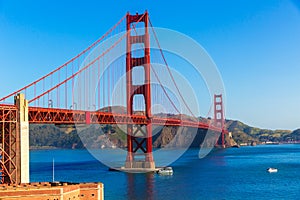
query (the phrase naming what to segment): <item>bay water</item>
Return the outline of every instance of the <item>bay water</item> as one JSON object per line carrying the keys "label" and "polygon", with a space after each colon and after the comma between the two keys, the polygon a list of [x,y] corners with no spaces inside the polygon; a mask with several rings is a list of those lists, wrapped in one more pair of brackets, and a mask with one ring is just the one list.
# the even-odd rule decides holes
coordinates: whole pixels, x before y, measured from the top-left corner
{"label": "bay water", "polygon": [[[213,151],[206,157],[199,159],[199,149],[189,149],[178,159],[169,166],[173,166],[174,174],[171,176],[163,176],[152,173],[131,174],[122,172],[116,172],[108,171],[108,167],[104,165],[86,150],[30,150],[30,181],[35,182],[52,181],[52,170],[53,158],[55,161],[54,169],[55,175],[54,174],[55,181],[74,182],[100,182],[104,183],[104,187],[105,199],[119,200],[132,199],[162,199],[166,200],[171,199],[187,199],[191,200],[196,199],[300,199],[300,145],[296,144],[289,144],[287,145],[263,145],[252,147],[233,148]],[[113,149],[106,149],[102,150],[96,150],[98,154],[104,154],[113,152]],[[265,170],[269,167],[279,168],[277,173],[269,173]]]}

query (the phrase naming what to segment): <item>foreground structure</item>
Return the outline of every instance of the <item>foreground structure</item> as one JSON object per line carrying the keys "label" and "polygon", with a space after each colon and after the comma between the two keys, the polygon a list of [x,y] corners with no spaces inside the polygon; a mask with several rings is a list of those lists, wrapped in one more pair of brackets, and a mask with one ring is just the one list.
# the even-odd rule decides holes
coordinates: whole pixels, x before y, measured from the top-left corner
{"label": "foreground structure", "polygon": [[17,200],[71,200],[69,199],[76,200],[104,200],[104,187],[102,183],[82,183],[78,184],[70,183],[58,183],[41,182],[39,183],[33,183],[16,185],[2,184],[0,186],[0,200],[12,200],[16,199]]}

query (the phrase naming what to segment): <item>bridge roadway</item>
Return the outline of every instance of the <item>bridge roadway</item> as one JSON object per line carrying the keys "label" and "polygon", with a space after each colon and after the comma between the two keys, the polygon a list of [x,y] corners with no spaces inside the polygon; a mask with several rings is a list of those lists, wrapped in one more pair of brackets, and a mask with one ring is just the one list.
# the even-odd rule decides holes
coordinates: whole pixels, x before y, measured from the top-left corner
{"label": "bridge roadway", "polygon": [[[142,115],[133,115],[131,116],[126,114],[114,113],[95,111],[89,111],[66,109],[49,108],[33,107],[29,107],[28,112],[28,117],[29,123],[36,124],[129,124],[146,125],[149,119]],[[221,132],[223,130],[221,128],[211,125],[208,123],[192,121],[180,119],[172,118],[165,118],[154,116],[150,119],[153,125],[168,126],[178,126],[191,127],[203,129],[209,129],[213,131]],[[14,108],[18,109],[13,105],[0,105],[0,107],[15,109]]]}

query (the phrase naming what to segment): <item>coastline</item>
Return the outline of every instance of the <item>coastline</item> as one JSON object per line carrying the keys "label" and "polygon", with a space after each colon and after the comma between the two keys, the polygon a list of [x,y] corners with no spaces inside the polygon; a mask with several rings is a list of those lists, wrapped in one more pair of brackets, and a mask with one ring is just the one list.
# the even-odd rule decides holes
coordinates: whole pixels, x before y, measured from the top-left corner
{"label": "coastline", "polygon": [[[75,148],[61,148],[50,146],[30,146],[29,150],[64,150],[62,149],[71,150],[82,150],[87,148],[73,149]],[[271,145],[289,145],[300,144],[300,142],[298,141],[296,142],[282,142],[278,143],[274,142],[272,143],[257,143],[256,145],[246,144],[239,144],[239,147],[250,146],[254,146]],[[237,146],[235,146],[230,146],[226,148],[233,148]],[[114,149],[112,148],[103,148],[106,149]],[[193,148],[195,147],[191,147],[189,148]]]}

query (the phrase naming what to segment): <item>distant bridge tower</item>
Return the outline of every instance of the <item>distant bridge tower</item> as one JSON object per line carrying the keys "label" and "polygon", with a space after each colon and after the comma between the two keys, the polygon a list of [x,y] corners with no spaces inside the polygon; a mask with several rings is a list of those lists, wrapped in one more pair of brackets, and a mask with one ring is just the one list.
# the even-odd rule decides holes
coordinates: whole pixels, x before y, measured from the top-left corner
{"label": "distant bridge tower", "polygon": [[215,126],[221,128],[222,131],[221,134],[220,138],[217,140],[217,144],[218,146],[221,145],[224,149],[225,145],[225,131],[226,133],[225,126],[225,121],[223,105],[223,101],[222,94],[215,94],[214,97],[214,120]]}
{"label": "distant bridge tower", "polygon": [[[147,10],[144,14],[138,15],[140,14],[133,15],[127,14],[127,39],[126,62],[126,67],[127,111],[128,115],[133,115],[134,113],[133,107],[135,95],[141,95],[144,97],[145,107],[145,115],[147,119],[147,123],[146,127],[137,125],[133,126],[132,124],[127,124],[127,152],[128,150],[125,166],[127,169],[134,168],[155,169],[155,164],[153,159],[152,150],[152,144],[151,103],[150,71],[150,42],[148,26],[148,14]],[[144,70],[144,83],[141,85],[134,85],[133,80],[133,72],[135,67],[142,67]],[[144,49],[144,57],[133,57],[132,48],[134,44],[140,44]],[[144,23],[143,31],[135,30],[135,23],[140,23],[140,22]]]}

